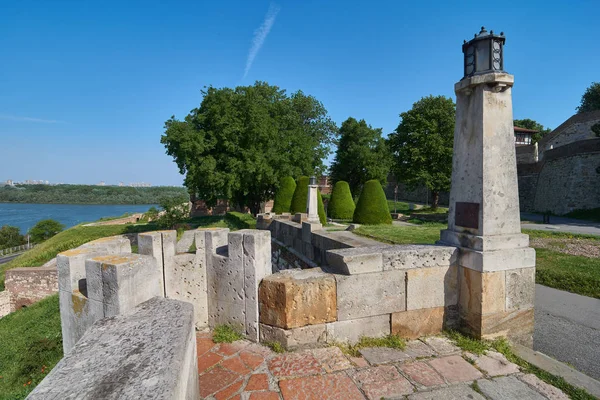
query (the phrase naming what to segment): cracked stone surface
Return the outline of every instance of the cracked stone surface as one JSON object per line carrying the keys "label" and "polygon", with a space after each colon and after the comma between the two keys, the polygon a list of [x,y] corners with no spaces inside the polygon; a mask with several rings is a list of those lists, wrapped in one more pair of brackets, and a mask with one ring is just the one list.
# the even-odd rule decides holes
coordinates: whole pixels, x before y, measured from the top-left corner
{"label": "cracked stone surface", "polygon": [[[290,352],[279,354],[262,345],[243,340],[228,344],[215,344],[210,333],[198,333],[197,338],[198,368],[201,398],[209,400],[312,400],[407,399],[412,400],[457,399],[485,400],[483,396],[472,388],[476,381],[480,391],[489,399],[551,399],[562,400],[568,398],[562,391],[540,380],[534,375],[521,374],[516,365],[506,361],[500,353],[490,351],[485,355],[477,356],[467,353],[462,354],[451,340],[441,337],[430,337],[417,341],[410,341],[404,350],[376,347],[360,349],[362,357],[356,357],[343,353],[340,348],[334,346]],[[466,358],[473,359],[474,365],[469,363]]]}

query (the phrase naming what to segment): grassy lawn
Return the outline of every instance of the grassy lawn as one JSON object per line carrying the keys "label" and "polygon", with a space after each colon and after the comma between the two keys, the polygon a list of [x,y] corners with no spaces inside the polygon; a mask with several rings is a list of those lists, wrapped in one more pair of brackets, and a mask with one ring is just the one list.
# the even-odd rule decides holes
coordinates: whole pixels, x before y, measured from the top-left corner
{"label": "grassy lawn", "polygon": [[0,400],[24,399],[31,390],[37,385],[62,357],[62,342],[58,295],[54,295],[26,308],[22,309],[0,319]]}
{"label": "grassy lawn", "polygon": [[430,207],[424,207],[419,209],[415,209],[411,210],[408,202],[399,201],[394,204],[394,200],[388,200],[388,205],[390,212],[394,212],[395,209],[397,213],[408,214],[438,214],[436,213],[444,214],[448,212],[448,208],[443,207],[439,207],[435,210]]}
{"label": "grassy lawn", "polygon": [[[555,244],[551,249],[533,246],[537,251],[536,279],[537,283],[558,289],[596,298],[600,298],[600,257],[569,254],[569,245],[576,246],[581,243],[589,247],[600,247],[600,237],[592,235],[580,235],[568,233],[530,230],[523,230],[535,244],[535,239],[550,239]],[[391,244],[432,244],[439,239],[439,231],[447,225],[438,223],[428,223],[417,227],[388,225],[362,226],[353,232],[360,235]]]}

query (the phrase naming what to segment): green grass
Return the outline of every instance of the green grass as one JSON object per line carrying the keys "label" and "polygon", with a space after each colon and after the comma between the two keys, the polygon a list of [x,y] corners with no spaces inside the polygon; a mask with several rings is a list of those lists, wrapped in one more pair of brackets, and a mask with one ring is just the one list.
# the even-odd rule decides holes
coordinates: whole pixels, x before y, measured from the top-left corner
{"label": "green grass", "polygon": [[521,232],[530,236],[530,238],[539,238],[562,239],[589,239],[596,240],[600,242],[600,235],[582,234],[578,234],[566,232],[559,232],[543,230],[537,230],[525,229]]}
{"label": "green grass", "polygon": [[256,229],[256,220],[251,214],[236,212],[231,211],[227,213],[225,217],[225,222],[233,228],[240,229]]}
{"label": "green grass", "polygon": [[406,341],[397,335],[388,335],[384,337],[377,338],[362,336],[356,344],[336,343],[334,345],[340,348],[342,352],[351,356],[356,357],[360,356],[359,349],[370,347],[384,347],[403,350],[406,346]]}
{"label": "green grass", "polygon": [[440,230],[446,225],[442,224],[428,224],[421,226],[409,226],[387,225],[374,225],[368,226],[364,225],[353,231],[356,234],[388,243],[397,244],[433,244],[440,236]]}
{"label": "green grass", "polygon": [[284,347],[278,342],[272,341],[268,341],[263,343],[261,343],[272,350],[273,352],[278,353],[284,353],[285,351]]}
{"label": "green grass", "polygon": [[454,341],[457,346],[466,351],[477,354],[482,354],[487,350],[494,350],[504,355],[508,361],[518,365],[522,370],[523,373],[530,373],[534,374],[543,381],[562,390],[569,398],[577,400],[594,400],[596,398],[585,391],[570,384],[560,377],[554,375],[531,364],[514,354],[510,345],[507,340],[503,338],[492,341],[480,340],[470,338],[456,331],[450,331],[445,334]]}
{"label": "green grass", "polygon": [[240,340],[244,337],[230,325],[219,325],[214,328],[213,335],[213,342],[218,343],[231,343],[238,340]]}
{"label": "green grass", "polygon": [[391,213],[395,211],[399,213],[406,214],[444,214],[448,213],[448,208],[444,207],[439,207],[435,210],[430,207],[424,207],[420,209],[416,209],[410,210],[409,204],[408,202],[400,201],[396,202],[396,205],[394,205],[394,200],[388,200],[388,207]]}
{"label": "green grass", "polygon": [[555,251],[546,249],[536,249],[536,283],[582,295],[600,299],[600,259],[569,255]]}
{"label": "green grass", "polygon": [[567,217],[572,218],[592,221],[596,222],[600,222],[600,208],[595,208],[593,209],[579,210],[575,210],[563,216]]}
{"label": "green grass", "polygon": [[37,385],[62,357],[62,340],[58,296],[54,295],[28,307],[17,311],[0,319],[0,399],[7,400],[24,399],[31,390]]}

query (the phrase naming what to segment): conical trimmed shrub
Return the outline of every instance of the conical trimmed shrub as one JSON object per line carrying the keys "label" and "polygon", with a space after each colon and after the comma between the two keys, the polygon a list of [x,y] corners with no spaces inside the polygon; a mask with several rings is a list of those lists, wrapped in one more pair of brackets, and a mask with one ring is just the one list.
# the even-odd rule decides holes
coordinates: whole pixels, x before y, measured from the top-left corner
{"label": "conical trimmed shrub", "polygon": [[286,212],[290,212],[291,205],[293,196],[296,188],[296,183],[291,176],[286,176],[281,179],[279,188],[275,196],[272,212],[279,214]]}
{"label": "conical trimmed shrub", "polygon": [[391,224],[392,222],[391,216],[389,210],[387,200],[383,188],[378,180],[370,180],[365,183],[354,212],[353,221],[356,223],[372,225],[377,224]]}
{"label": "conical trimmed shrub", "polygon": [[327,218],[323,201],[322,196],[319,189],[318,191],[317,189],[317,195],[318,211],[319,219],[321,224],[324,225],[327,223]]}
{"label": "conical trimmed shrub", "polygon": [[309,178],[306,176],[302,176],[297,179],[296,183],[296,187],[293,195],[290,208],[290,212],[293,214],[300,213],[306,213],[308,190]]}
{"label": "conical trimmed shrub", "polygon": [[346,181],[337,181],[334,186],[328,206],[328,216],[333,219],[352,219],[356,207],[350,190],[349,185]]}

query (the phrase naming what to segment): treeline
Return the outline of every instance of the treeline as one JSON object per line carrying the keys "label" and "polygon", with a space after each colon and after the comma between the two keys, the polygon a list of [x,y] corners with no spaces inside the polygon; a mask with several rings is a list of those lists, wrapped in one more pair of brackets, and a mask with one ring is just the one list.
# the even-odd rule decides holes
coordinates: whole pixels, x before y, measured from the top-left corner
{"label": "treeline", "polygon": [[102,186],[88,185],[25,185],[12,187],[8,186],[0,187],[0,202],[58,204],[158,204],[160,199],[166,197],[187,196],[187,189],[180,187],[142,187],[138,188],[132,187]]}

